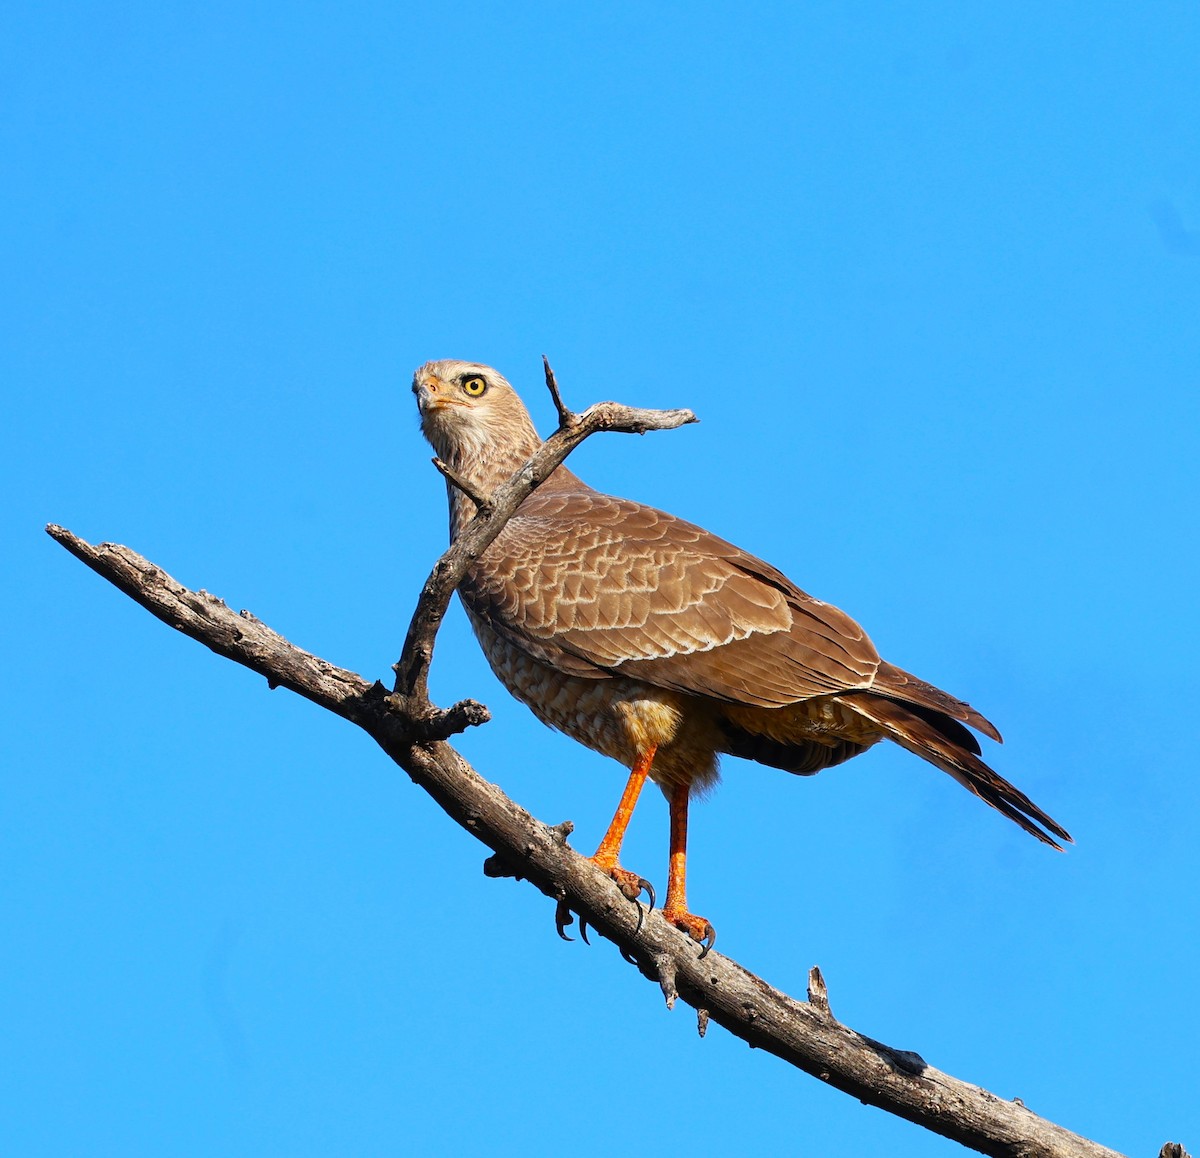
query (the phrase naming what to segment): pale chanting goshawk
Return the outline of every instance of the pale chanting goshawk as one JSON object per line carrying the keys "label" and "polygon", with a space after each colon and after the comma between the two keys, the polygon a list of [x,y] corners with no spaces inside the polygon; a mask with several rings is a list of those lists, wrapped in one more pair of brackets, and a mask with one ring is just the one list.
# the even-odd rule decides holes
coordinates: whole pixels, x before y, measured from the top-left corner
{"label": "pale chanting goshawk", "polygon": [[[890,739],[949,774],[963,786],[1049,846],[1072,839],[1062,826],[984,763],[970,726],[999,742],[997,728],[967,704],[882,660],[863,629],[837,608],[807,595],[777,569],[691,523],[639,503],[599,493],[561,465],[523,504],[458,586],[459,594],[488,661],[501,682],[542,721],[632,769],[617,811],[592,860],[633,899],[647,883],[617,864],[623,837],[646,777],[660,785],[670,805],[670,846],[665,918],[707,946],[715,936],[708,921],[688,911],[685,887],[687,816],[690,795],[717,780],[719,754],[727,753],[797,774],[811,774],[851,758],[882,739]],[[528,412],[507,379],[486,365],[445,359],[424,364],[413,379],[423,432],[442,460],[478,494],[490,495],[528,460],[542,443]],[[452,539],[475,516],[475,502],[447,481]]]}

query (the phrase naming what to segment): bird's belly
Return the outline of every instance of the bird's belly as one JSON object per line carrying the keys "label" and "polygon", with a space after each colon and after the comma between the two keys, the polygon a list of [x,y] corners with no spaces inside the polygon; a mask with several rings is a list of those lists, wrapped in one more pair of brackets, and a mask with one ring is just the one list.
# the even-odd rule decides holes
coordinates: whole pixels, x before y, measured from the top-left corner
{"label": "bird's belly", "polygon": [[692,698],[621,676],[594,679],[562,673],[504,640],[483,620],[468,614],[490,667],[509,692],[528,707],[543,722],[579,742],[630,767],[644,753],[653,748],[657,750],[650,777],[663,785],[679,782],[706,784],[716,778],[715,752],[720,742],[713,723]]}

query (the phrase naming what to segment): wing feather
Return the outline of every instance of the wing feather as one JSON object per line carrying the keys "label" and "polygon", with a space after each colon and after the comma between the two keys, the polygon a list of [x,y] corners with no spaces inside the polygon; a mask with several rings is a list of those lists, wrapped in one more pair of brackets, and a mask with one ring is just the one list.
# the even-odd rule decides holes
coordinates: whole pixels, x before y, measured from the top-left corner
{"label": "wing feather", "polygon": [[844,613],[807,595],[773,567],[697,526],[648,506],[594,492],[573,479],[574,489],[541,488],[528,499],[459,586],[467,611],[529,654],[570,674],[627,675],[654,685],[735,702],[774,708],[819,694],[870,687],[881,660],[863,630]]}

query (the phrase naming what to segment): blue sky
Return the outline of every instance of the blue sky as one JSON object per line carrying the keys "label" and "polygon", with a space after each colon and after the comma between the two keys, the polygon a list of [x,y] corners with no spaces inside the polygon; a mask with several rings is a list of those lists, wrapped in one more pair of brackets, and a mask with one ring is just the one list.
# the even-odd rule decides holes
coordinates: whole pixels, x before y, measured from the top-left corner
{"label": "blue sky", "polygon": [[[1196,512],[1200,342],[1200,10],[1190,4],[420,5],[64,5],[6,5],[0,39],[3,424],[7,749],[0,848],[0,1109],[7,1145],[25,1155],[528,1153],[653,1154],[679,1142],[715,1153],[949,1155],[959,1148],[825,1087],[663,1003],[608,945],[563,945],[540,894],[481,874],[484,854],[352,728],[172,634],[69,557],[40,531],[47,520],[130,546],[333,661],[376,678],[395,660],[418,587],[445,540],[444,492],[416,429],[408,377],[428,357],[481,359],[508,374],[549,428],[538,355],[549,354],[568,400],[693,406],[702,424],[666,435],[593,439],[572,462],[594,485],[675,511],[743,544],[863,622],[885,656],[973,702],[1006,734],[992,762],[1076,835],[1072,851],[1054,855],[904,751],[880,750],[809,780],[729,760],[721,790],[694,812],[690,896],[741,962],[798,995],[810,964],[825,970],[835,1013],[853,1026],[1116,1148],[1147,1155],[1170,1137],[1200,1148],[1200,1064],[1197,1060]],[[541,727],[494,683],[456,607],[438,644],[435,695],[485,699],[496,720],[461,740],[465,755],[540,818],[576,821],[576,846],[591,852],[617,802],[622,770]],[[623,862],[664,884],[667,810],[655,794],[635,817]]]}

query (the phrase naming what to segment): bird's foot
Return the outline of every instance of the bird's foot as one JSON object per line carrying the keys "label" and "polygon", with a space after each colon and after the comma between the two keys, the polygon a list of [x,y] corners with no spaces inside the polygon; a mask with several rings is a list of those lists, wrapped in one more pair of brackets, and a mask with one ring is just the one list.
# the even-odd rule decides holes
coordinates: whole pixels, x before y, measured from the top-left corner
{"label": "bird's foot", "polygon": [[618,888],[627,899],[637,902],[644,891],[649,897],[649,909],[653,911],[656,901],[655,890],[648,881],[634,873],[615,864],[607,864],[593,856],[592,861],[614,881]]}
{"label": "bird's foot", "polygon": [[656,901],[655,891],[650,882],[630,871],[622,868],[613,860],[601,855],[589,858],[596,866],[613,880],[622,894],[636,905],[638,914],[637,931],[640,932],[645,913],[640,900],[641,895],[644,891],[649,898],[648,910],[653,911]]}
{"label": "bird's foot", "polygon": [[[639,900],[643,891],[649,896],[649,911],[653,910],[656,900],[655,890],[649,882],[635,874],[615,864],[593,856],[588,859],[615,882],[623,895],[635,904],[638,914],[636,932],[640,932],[646,911]],[[564,940],[571,941],[565,930],[575,921],[564,896],[557,903],[555,920],[557,933]],[[584,942],[590,944],[587,935],[587,920],[580,914],[579,919],[579,933]]]}
{"label": "bird's foot", "polygon": [[715,943],[716,935],[713,926],[705,918],[692,914],[682,907],[668,904],[662,911],[662,915],[668,922],[684,932],[701,945],[699,959],[703,959]]}

